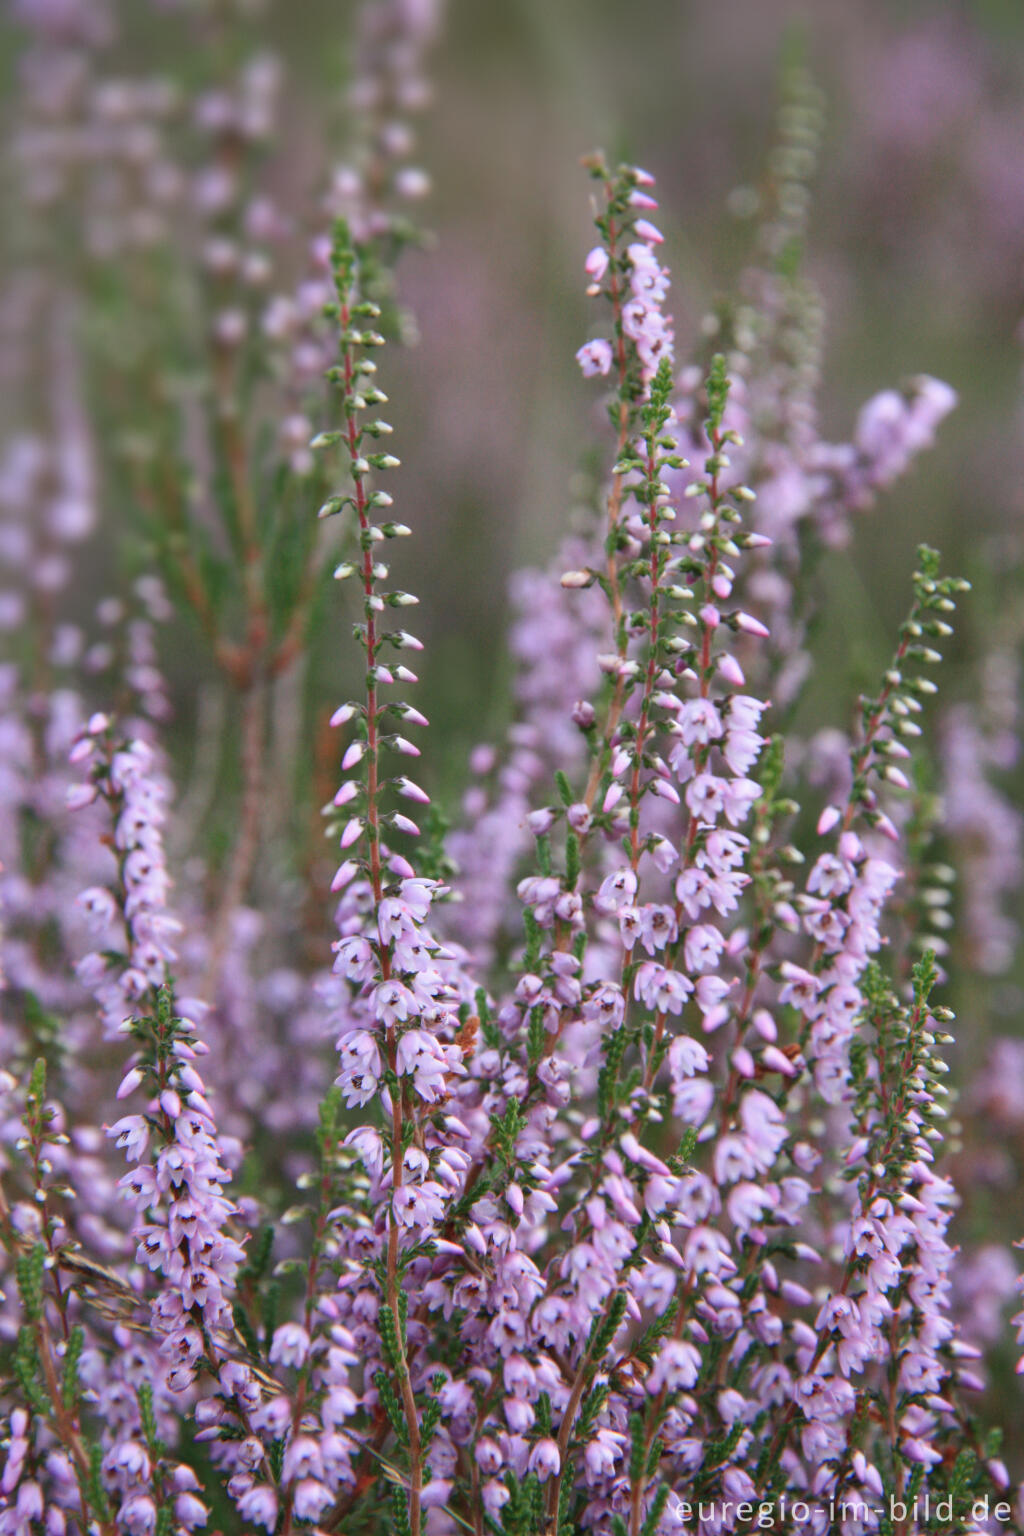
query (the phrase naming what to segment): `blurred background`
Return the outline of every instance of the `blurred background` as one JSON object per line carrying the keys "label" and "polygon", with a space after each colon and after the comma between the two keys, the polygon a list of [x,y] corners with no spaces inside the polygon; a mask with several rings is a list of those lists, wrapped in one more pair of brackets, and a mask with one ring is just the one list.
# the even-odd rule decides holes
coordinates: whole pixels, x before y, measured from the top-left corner
{"label": "blurred background", "polygon": [[[825,438],[845,441],[865,398],[920,371],[950,382],[961,399],[934,449],[858,527],[852,549],[827,563],[823,576],[829,623],[819,641],[829,662],[811,701],[820,712],[876,666],[904,604],[914,547],[924,537],[986,588],[965,624],[983,632],[1009,595],[990,588],[991,553],[1000,571],[1016,558],[1024,501],[1018,465],[1023,431],[1019,323],[1024,254],[1024,18],[1014,0],[868,0],[853,7],[840,0],[632,0],[509,0],[497,6],[450,0],[428,58],[433,100],[418,122],[418,159],[430,172],[433,193],[417,214],[431,239],[402,260],[399,285],[419,338],[385,363],[403,453],[395,496],[418,533],[414,558],[431,660],[425,680],[451,749],[446,774],[466,755],[467,722],[501,721],[505,686],[503,617],[509,572],[553,553],[573,501],[573,478],[604,430],[592,389],[581,382],[573,354],[599,318],[584,296],[582,260],[591,242],[590,186],[579,160],[596,147],[647,166],[658,180],[680,360],[697,348],[703,316],[734,284],[752,250],[786,51],[798,49],[825,94],[825,126],[805,260],[826,308],[820,411]],[[273,0],[251,9],[250,37],[280,55],[284,81],[272,148],[271,183],[307,221],[327,167],[345,142],[358,8],[351,0]],[[99,67],[114,77],[167,75],[186,86],[202,70],[180,4],[124,6]],[[26,0],[7,16],[3,50],[9,143],[16,134],[25,15],[68,10],[72,0]],[[17,390],[0,409],[17,414]]]}
{"label": "blurred background", "polygon": [[[813,707],[852,697],[873,635],[886,647],[903,607],[914,548],[923,537],[942,548],[948,567],[980,579],[984,549],[1015,550],[1021,524],[1020,302],[1024,247],[1024,17],[1010,4],[785,3],[530,3],[485,7],[455,1],[437,57],[437,99],[426,125],[425,161],[434,170],[436,247],[409,260],[402,283],[420,325],[421,345],[403,360],[400,399],[411,471],[401,489],[420,526],[435,521],[472,555],[472,591],[445,535],[430,541],[430,590],[442,598],[446,687],[461,674],[466,696],[448,693],[453,727],[469,701],[487,701],[500,679],[502,627],[495,622],[510,567],[551,553],[582,447],[602,425],[592,394],[577,378],[573,353],[596,319],[583,294],[581,258],[590,245],[588,186],[578,162],[595,145],[648,167],[658,179],[680,359],[694,349],[703,316],[734,284],[750,250],[774,126],[780,65],[786,50],[798,43],[826,98],[826,126],[810,224],[806,269],[825,299],[825,350],[820,401],[824,436],[844,441],[865,398],[920,371],[950,382],[961,399],[932,453],[859,525],[852,549],[830,562],[825,573],[829,625],[820,639],[829,667]],[[964,619],[984,631],[997,598],[986,596]]]}

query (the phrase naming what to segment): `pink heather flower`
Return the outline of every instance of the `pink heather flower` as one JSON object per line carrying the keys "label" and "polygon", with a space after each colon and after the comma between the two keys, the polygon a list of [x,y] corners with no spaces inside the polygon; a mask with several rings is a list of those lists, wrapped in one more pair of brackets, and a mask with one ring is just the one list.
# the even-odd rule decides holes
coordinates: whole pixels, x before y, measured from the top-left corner
{"label": "pink heather flower", "polygon": [[587,1482],[592,1486],[605,1477],[614,1475],[617,1464],[622,1460],[627,1442],[625,1436],[609,1428],[601,1427],[588,1442],[584,1451],[584,1465]]}
{"label": "pink heather flower", "polygon": [[151,1467],[149,1457],[143,1446],[132,1440],[117,1443],[103,1458],[103,1470],[127,1483],[148,1481],[151,1474]]}
{"label": "pink heather flower", "polygon": [[634,226],[635,231],[642,241],[654,244],[662,244],[664,238],[660,230],[649,221],[645,219],[638,219]]}
{"label": "pink heather flower", "polygon": [[722,721],[718,710],[709,699],[694,699],[684,703],[678,713],[678,718],[681,738],[685,746],[706,745],[720,738],[723,733]]}
{"label": "pink heather flower", "polygon": [[143,1116],[125,1116],[108,1129],[108,1135],[115,1139],[115,1145],[124,1151],[128,1161],[137,1161],[143,1154],[148,1144],[150,1132],[149,1124]]}
{"label": "pink heather flower", "polygon": [[764,744],[765,738],[755,731],[744,728],[733,728],[731,722],[724,746],[723,753],[726,763],[732,772],[741,777],[747,774],[756,761]]}
{"label": "pink heather flower", "polygon": [[190,1531],[206,1524],[209,1518],[209,1512],[205,1504],[193,1492],[182,1492],[177,1495],[174,1502],[175,1516],[183,1528]]}
{"label": "pink heather flower", "polygon": [[625,999],[621,988],[617,983],[602,983],[585,1002],[583,1006],[584,1017],[597,1022],[604,1028],[617,1028],[623,1021],[625,1010]]}
{"label": "pink heather flower", "polygon": [[668,1059],[672,1079],[692,1077],[696,1072],[706,1072],[711,1064],[708,1052],[701,1042],[688,1036],[680,1035],[673,1040],[669,1048]]}
{"label": "pink heather flower", "polygon": [[784,1004],[790,1003],[799,1008],[806,1008],[814,1002],[822,989],[822,983],[818,977],[789,961],[784,961],[779,969],[784,983],[779,995],[779,1001]]}
{"label": "pink heather flower", "polygon": [[637,890],[637,877],[633,871],[628,869],[615,872],[604,879],[595,898],[595,903],[602,912],[618,912],[625,906],[630,906]]}
{"label": "pink heather flower", "polygon": [[261,1526],[269,1532],[273,1530],[277,1519],[277,1498],[273,1490],[265,1485],[257,1485],[242,1495],[237,1504],[239,1514],[245,1519],[251,1520],[255,1524]]}
{"label": "pink heather flower", "polygon": [[576,355],[584,377],[603,376],[609,373],[614,358],[610,343],[602,339],[594,339],[584,344],[578,351]]}
{"label": "pink heather flower", "polygon": [[530,1453],[527,1465],[530,1472],[536,1473],[541,1482],[558,1473],[561,1465],[561,1459],[556,1442],[549,1438],[542,1438],[536,1442]]}
{"label": "pink heather flower", "polygon": [[741,688],[745,686],[745,676],[739,664],[731,653],[723,652],[716,659],[717,673],[726,683],[735,688]]}
{"label": "pink heather flower", "polygon": [[829,805],[821,812],[816,829],[819,836],[825,836],[841,821],[841,813],[837,807]]}
{"label": "pink heather flower", "polygon": [[641,918],[641,939],[648,954],[652,956],[676,938],[677,925],[673,909],[667,905],[649,904],[642,909]]}
{"label": "pink heather flower", "polygon": [[592,823],[592,815],[586,804],[581,802],[570,806],[566,813],[566,818],[570,827],[580,835],[584,835],[590,830]]}
{"label": "pink heather flower", "polygon": [[409,1075],[413,1077],[416,1090],[421,1096],[431,1101],[440,1096],[447,1067],[447,1063],[438,1041],[427,1032],[419,1029],[413,1029],[405,1032],[399,1039],[397,1051],[397,1068],[400,1075]]}
{"label": "pink heather flower", "polygon": [[716,965],[724,945],[723,935],[710,925],[698,924],[688,930],[684,944],[685,965],[690,972],[697,972],[709,970]]}
{"label": "pink heather flower", "polygon": [[638,940],[642,937],[644,921],[642,911],[635,907],[627,906],[621,908],[618,912],[619,929],[623,947],[628,950],[632,950]]}
{"label": "pink heather flower", "polygon": [[722,812],[724,803],[724,796],[729,782],[706,772],[700,774],[687,785],[685,796],[687,805],[692,814],[700,820],[713,823]]}
{"label": "pink heather flower", "polygon": [[122,1504],[118,1516],[118,1522],[133,1536],[150,1536],[156,1527],[157,1510],[153,1500],[144,1494],[136,1494]]}
{"label": "pink heather flower", "polygon": [[726,781],[722,794],[722,805],[726,818],[734,828],[747,819],[753,806],[761,798],[762,792],[760,785],[756,781],[746,778],[734,778]]}
{"label": "pink heather flower", "polygon": [[295,1487],[295,1516],[302,1521],[314,1521],[336,1501],[331,1490],[317,1478],[300,1478]]}
{"label": "pink heather flower", "polygon": [[692,1388],[696,1383],[700,1372],[701,1356],[695,1346],[683,1340],[669,1339],[662,1344],[646,1383],[648,1392],[653,1396],[664,1390],[673,1391]]}
{"label": "pink heather flower", "polygon": [[773,1209],[776,1201],[771,1192],[754,1183],[742,1182],[735,1185],[728,1196],[727,1209],[730,1218],[739,1231],[748,1232],[762,1220],[766,1213]]}
{"label": "pink heather flower", "polygon": [[274,1333],[269,1354],[270,1362],[301,1368],[304,1364],[309,1353],[310,1339],[306,1329],[295,1323],[281,1325]]}
{"label": "pink heather flower", "polygon": [[360,936],[354,935],[336,942],[334,969],[336,973],[345,976],[348,980],[359,983],[369,981],[374,974],[374,959],[372,950],[368,941]]}
{"label": "pink heather flower", "polygon": [[784,1143],[787,1135],[783,1112],[773,1100],[759,1090],[750,1090],[745,1092],[741,1103],[740,1116],[748,1142],[753,1152],[760,1171],[767,1171]]}
{"label": "pink heather flower", "polygon": [[694,989],[692,981],[680,972],[671,971],[653,962],[643,962],[638,968],[634,983],[635,996],[653,1011],[679,1014]]}
{"label": "pink heather flower", "polygon": [[600,283],[609,265],[609,257],[607,251],[602,247],[598,246],[593,248],[588,255],[584,264],[587,275],[594,283]]}
{"label": "pink heather flower", "polygon": [[373,996],[373,1006],[375,1017],[386,1026],[390,1026],[418,1015],[420,1010],[414,995],[406,986],[396,980],[390,980],[380,984],[375,988]]}
{"label": "pink heather flower", "polygon": [[373,1177],[379,1177],[384,1165],[384,1147],[380,1134],[371,1126],[361,1126],[348,1133],[345,1139],[345,1144],[353,1148],[367,1170]]}
{"label": "pink heather flower", "polygon": [[110,891],[102,887],[92,887],[82,891],[76,899],[79,906],[85,911],[96,930],[102,933],[116,917],[116,904]]}
{"label": "pink heather flower", "polygon": [[374,1037],[364,1030],[354,1030],[339,1039],[338,1046],[341,1071],[335,1081],[342,1091],[347,1107],[354,1108],[363,1106],[376,1094],[383,1069],[383,1063]]}

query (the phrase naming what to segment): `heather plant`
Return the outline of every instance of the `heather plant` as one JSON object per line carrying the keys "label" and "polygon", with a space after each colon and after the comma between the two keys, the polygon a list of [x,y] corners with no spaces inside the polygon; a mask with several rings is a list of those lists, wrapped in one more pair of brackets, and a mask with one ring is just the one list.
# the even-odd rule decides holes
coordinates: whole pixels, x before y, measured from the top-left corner
{"label": "heather plant", "polygon": [[[736,295],[709,318],[695,359],[680,361],[652,175],[588,158],[596,243],[582,261],[596,325],[576,357],[608,420],[589,504],[547,568],[514,580],[514,714],[500,743],[476,748],[460,817],[449,827],[434,807],[414,610],[387,378],[392,345],[409,335],[396,261],[417,234],[402,209],[426,190],[408,119],[426,100],[421,61],[441,19],[433,4],[366,0],[344,162],[304,209],[274,203],[274,101],[287,86],[248,6],[208,3],[160,18],[201,54],[176,83],[90,86],[116,36],[114,12],[42,0],[17,7],[29,29],[26,200],[50,256],[32,275],[54,333],[53,388],[27,388],[5,462],[3,555],[23,580],[4,605],[13,647],[0,675],[3,1009],[0,1019],[0,1533],[309,1532],[641,1536],[672,1532],[1024,1530],[1024,1490],[979,1399],[1004,1340],[1013,1272],[1006,1247],[958,1243],[952,1225],[980,1175],[994,1103],[1024,1119],[999,1055],[955,1108],[949,1083],[956,967],[998,974],[1014,942],[1001,899],[1019,884],[1020,821],[990,777],[1014,714],[1010,626],[989,656],[984,712],[962,703],[944,715],[948,809],[931,787],[926,724],[966,583],[921,545],[889,661],[841,729],[808,727],[803,693],[815,670],[815,565],[931,441],[955,394],[926,375],[868,401],[844,444],[826,443],[819,427],[822,303],[801,261],[823,103],[802,67],[787,72],[769,202]],[[183,635],[221,686],[224,743],[187,785],[172,668]],[[72,606],[72,556],[102,508],[129,520],[133,554],[92,620]],[[65,174],[86,188],[60,241],[48,227]],[[122,161],[87,129],[98,99],[125,134]],[[39,87],[58,80],[59,133],[38,135]],[[951,935],[949,849],[965,871],[960,935]],[[194,813],[206,777],[229,790],[216,818]],[[308,799],[320,801],[330,865],[310,846]],[[342,659],[338,609],[355,630]]]}

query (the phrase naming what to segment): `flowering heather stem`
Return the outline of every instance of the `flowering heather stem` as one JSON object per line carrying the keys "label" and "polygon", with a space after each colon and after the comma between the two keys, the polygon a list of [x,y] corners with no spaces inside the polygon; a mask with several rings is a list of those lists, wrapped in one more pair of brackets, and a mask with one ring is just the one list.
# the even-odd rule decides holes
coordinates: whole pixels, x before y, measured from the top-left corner
{"label": "flowering heather stem", "polygon": [[[635,424],[638,403],[650,381],[653,361],[663,351],[671,359],[671,335],[657,309],[658,286],[653,284],[654,303],[648,312],[640,295],[643,280],[651,281],[646,264],[641,264],[641,254],[649,259],[649,239],[637,239],[637,206],[656,206],[640,189],[651,184],[651,177],[635,168],[623,167],[613,176],[600,156],[584,162],[601,185],[603,207],[595,222],[602,243],[591,252],[587,265],[593,295],[604,291],[612,309],[616,394],[609,410],[616,430],[615,456],[606,511],[604,586],[611,606],[616,653],[624,663],[628,644],[621,587],[620,556],[622,537],[620,525],[627,469],[622,459]],[[620,669],[616,673],[601,732],[596,745],[581,802],[592,811],[626,698],[626,674]],[[586,373],[608,372],[614,353],[605,341],[587,343],[577,355]],[[563,585],[575,585],[577,572],[563,578]],[[659,337],[656,344],[645,336],[645,326]],[[632,302],[632,326],[627,320],[627,307]]]}
{"label": "flowering heather stem", "polygon": [[[24,1322],[19,1333],[19,1372],[33,1371],[27,1383],[30,1396],[73,1463],[83,1530],[93,1517],[103,1536],[115,1536],[115,1526],[106,1507],[97,1507],[95,1473],[81,1419],[80,1393],[68,1391],[67,1361],[71,1335],[68,1318],[68,1295],[60,1281],[60,1259],[53,1242],[54,1223],[49,1207],[46,1143],[55,1133],[47,1131],[52,1112],[44,1101],[46,1074],[42,1058],[35,1065],[26,1096],[24,1127],[30,1152],[36,1197],[40,1209],[44,1242],[29,1243],[16,1228],[8,1202],[0,1183],[0,1240],[14,1260]],[[54,1338],[47,1307],[51,1298],[56,1308],[60,1327],[60,1344]],[[45,1396],[40,1400],[35,1383],[37,1367]],[[28,1353],[21,1346],[30,1340]]]}
{"label": "flowering heather stem", "polygon": [[[346,454],[353,491],[350,497],[332,499],[325,506],[332,511],[351,503],[357,518],[364,619],[359,631],[366,658],[366,702],[362,717],[365,745],[354,758],[365,763],[364,820],[351,822],[343,835],[342,846],[350,846],[357,830],[365,841],[374,916],[379,918],[385,896],[382,848],[381,712],[377,679],[384,672],[379,659],[383,640],[378,630],[378,616],[386,606],[376,587],[384,568],[378,566],[374,546],[401,526],[390,524],[382,531],[370,519],[375,509],[389,505],[392,498],[367,486],[371,468],[385,469],[399,462],[388,454],[365,455],[364,436],[372,430],[359,422],[366,405],[386,403],[383,393],[365,382],[373,368],[360,352],[383,341],[368,325],[380,315],[377,305],[359,296],[357,258],[344,225],[337,227],[332,259],[336,287],[341,363],[331,372],[340,389],[344,423],[340,436]],[[384,1044],[390,1096],[392,1199],[385,1259],[385,1300],[391,1317],[392,1365],[397,1381],[408,1438],[409,1474],[408,1520],[411,1536],[420,1536],[423,1471],[419,1412],[410,1377],[399,1263],[399,1231],[395,1203],[401,1196],[405,1163],[406,1122],[396,1017],[386,1022]],[[386,989],[392,981],[393,945],[381,932],[376,944],[381,986]],[[379,434],[381,423],[374,423],[371,435]]]}

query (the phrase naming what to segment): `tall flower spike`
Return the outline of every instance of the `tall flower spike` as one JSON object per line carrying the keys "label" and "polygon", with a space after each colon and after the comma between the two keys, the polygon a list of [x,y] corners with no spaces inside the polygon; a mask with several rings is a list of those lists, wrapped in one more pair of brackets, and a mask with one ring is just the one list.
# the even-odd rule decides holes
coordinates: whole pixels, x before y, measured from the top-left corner
{"label": "tall flower spike", "polygon": [[[821,441],[819,418],[820,367],[824,318],[821,298],[803,260],[811,192],[823,127],[822,94],[799,59],[784,68],[775,140],[770,151],[764,210],[752,258],[738,280],[735,297],[707,318],[706,327],[727,356],[733,381],[729,423],[746,442],[733,456],[732,477],[758,487],[753,530],[772,539],[771,547],[744,566],[742,588],[768,621],[773,636],[757,669],[756,682],[781,709],[793,708],[813,662],[806,644],[816,562],[822,548],[847,542],[852,514],[872,507],[881,488],[898,479],[933,441],[934,430],[956,402],[955,392],[937,380],[920,377],[899,390],[887,390],[863,406],[850,442],[834,444]],[[693,364],[681,370],[676,401],[683,449],[694,463],[702,450],[699,402],[701,369]]]}
{"label": "tall flower spike", "polygon": [[358,844],[366,850],[362,861],[349,857],[335,874],[334,889],[342,889],[359,867],[369,880],[376,903],[382,900],[389,875],[413,872],[405,859],[390,855],[382,834],[395,831],[416,837],[418,830],[404,813],[383,808],[383,795],[390,787],[423,803],[428,798],[402,775],[391,784],[382,778],[383,752],[418,757],[418,751],[404,735],[386,729],[390,719],[401,725],[427,725],[421,713],[406,703],[382,700],[383,691],[394,683],[414,680],[405,665],[388,666],[384,659],[391,651],[422,650],[421,642],[404,630],[384,627],[385,613],[416,605],[419,599],[405,591],[380,592],[379,585],[388,578],[388,567],[378,558],[380,545],[409,533],[408,527],[388,518],[376,520],[393,505],[391,495],[372,486],[372,475],[398,467],[400,461],[388,451],[371,450],[371,444],[392,431],[383,419],[363,420],[366,410],[386,404],[387,396],[372,382],[377,368],[366,352],[383,344],[383,337],[372,328],[380,313],[378,304],[359,296],[357,256],[344,223],[337,224],[331,257],[338,302],[329,309],[338,318],[340,360],[327,375],[340,388],[345,425],[340,430],[321,432],[313,441],[317,449],[342,444],[352,489],[327,497],[318,514],[323,519],[350,508],[356,515],[359,562],[342,561],[335,569],[336,580],[359,577],[362,587],[363,618],[356,631],[367,660],[366,704],[349,704],[336,711],[332,724],[355,722],[355,732],[341,762],[344,770],[360,767],[361,778],[344,786],[335,797],[335,806],[344,807],[346,819],[340,833],[340,846],[346,853]]}
{"label": "tall flower spike", "polygon": [[[81,962],[80,974],[97,996],[108,1032],[130,1036],[138,1048],[117,1091],[118,1100],[145,1090],[145,1112],[124,1116],[106,1130],[135,1168],[120,1181],[123,1196],[135,1209],[132,1233],[137,1242],[136,1263],[161,1277],[151,1305],[152,1329],[161,1342],[170,1389],[184,1392],[202,1370],[218,1383],[218,1395],[208,1401],[203,1427],[207,1438],[219,1438],[221,1423],[231,1422],[225,1457],[232,1460],[235,1428],[250,1436],[262,1394],[250,1367],[234,1359],[232,1298],[244,1251],[228,1229],[235,1209],[223,1190],[231,1179],[198,1062],[206,1050],[193,1019],[205,1011],[199,1000],[177,1003],[170,969],[176,958],[171,936],[180,926],[166,911],[168,879],[162,843],[163,792],[152,776],[152,752],[143,742],[119,743],[106,716],[94,716],[73,750],[73,760],[87,768],[93,793],[110,808],[117,871],[113,889],[95,887],[83,893],[83,904],[105,943]],[[133,1499],[150,1497],[130,1480],[123,1485],[122,1518],[128,1525]]]}
{"label": "tall flower spike", "polygon": [[403,524],[377,518],[393,504],[390,495],[372,487],[372,475],[398,466],[393,454],[369,450],[372,442],[391,430],[381,419],[364,420],[364,412],[386,403],[367,352],[383,340],[372,328],[379,307],[359,294],[359,258],[343,223],[337,227],[332,259],[337,295],[340,361],[329,374],[340,390],[344,426],[317,438],[318,445],[341,444],[352,489],[327,500],[320,516],[355,511],[359,560],[340,564],[335,576],[361,581],[363,617],[355,630],[366,657],[366,703],[343,705],[334,720],[356,726],[341,767],[359,770],[359,778],[346,781],[334,799],[343,816],[331,827],[345,856],[333,881],[340,898],[336,971],[352,984],[353,995],[342,1008],[339,1088],[348,1107],[379,1105],[386,1129],[383,1139],[369,1126],[358,1143],[378,1197],[371,1252],[364,1241],[359,1259],[378,1294],[380,1328],[366,1370],[406,1452],[408,1492],[396,1491],[396,1519],[415,1536],[420,1536],[424,1493],[425,1403],[412,1372],[405,1276],[421,1242],[439,1231],[457,1186],[464,1156],[428,1117],[448,1097],[463,1067],[461,1004],[468,1004],[474,991],[426,927],[431,904],[440,891],[435,881],[417,878],[410,860],[384,842],[395,832],[414,837],[419,830],[403,812],[388,807],[393,794],[423,804],[427,795],[403,774],[385,777],[385,754],[418,755],[418,749],[390,723],[406,728],[428,723],[411,704],[382,700],[383,691],[413,676],[389,654],[423,648],[406,630],[385,627],[385,617],[416,603],[411,593],[380,590],[389,573],[378,554],[388,541],[410,532]]}
{"label": "tall flower spike", "polygon": [[613,308],[613,334],[611,340],[596,338],[581,346],[576,357],[585,376],[617,374],[620,403],[646,397],[663,358],[673,358],[673,325],[663,307],[669,285],[669,275],[655,254],[664,236],[642,213],[658,206],[648,190],[654,179],[637,167],[622,166],[613,175],[599,156],[587,162],[592,175],[601,187],[601,202],[595,221],[602,242],[589,253],[585,264],[591,295],[605,294]]}
{"label": "tall flower spike", "polygon": [[[528,849],[531,834],[545,838],[558,814],[535,803],[555,772],[572,773],[579,755],[616,728],[624,678],[607,660],[607,613],[598,583],[611,603],[615,624],[620,617],[618,526],[625,490],[624,465],[617,462],[607,500],[607,529],[568,538],[551,566],[561,577],[562,594],[549,592],[551,571],[518,573],[510,596],[518,616],[509,643],[518,664],[516,690],[523,711],[508,733],[508,748],[500,760],[493,799],[478,785],[467,795],[468,828],[457,831],[450,844],[462,874],[460,927],[486,959],[507,914],[507,882]],[[655,255],[662,235],[643,215],[657,206],[649,190],[653,179],[638,167],[622,166],[613,174],[598,156],[589,165],[601,191],[594,221],[600,240],[584,261],[590,296],[603,296],[610,306],[612,339],[597,337],[582,346],[576,355],[585,376],[610,375],[614,392],[609,407],[616,433],[616,460],[620,461],[632,434],[643,431],[638,414],[661,364],[667,366],[672,356],[672,323],[663,306],[670,279]],[[618,703],[612,702],[603,734],[594,735],[595,713],[588,697],[600,683],[602,668],[616,679]],[[594,773],[573,810],[574,832],[585,836],[599,786]],[[484,774],[494,755],[484,749],[473,759]],[[620,633],[612,643],[622,652]]]}
{"label": "tall flower spike", "polygon": [[[96,1517],[96,1530],[114,1536],[106,1502],[93,1486],[81,1361],[96,1346],[93,1331],[82,1325],[81,1298],[76,1292],[73,1271],[60,1263],[69,1234],[62,1209],[72,1186],[57,1176],[61,1150],[68,1142],[64,1109],[46,1096],[46,1062],[38,1058],[24,1092],[17,1147],[30,1198],[21,1200],[5,1166],[5,1188],[0,1188],[0,1248],[12,1262],[11,1285],[4,1298],[8,1306],[17,1298],[9,1385],[20,1387],[21,1403],[0,1420],[8,1454],[0,1486],[0,1531],[26,1530],[29,1519],[45,1520],[47,1529],[62,1530],[67,1519]],[[15,1080],[6,1072],[0,1074],[0,1108],[6,1120],[11,1111]]]}
{"label": "tall flower spike", "polygon": [[899,643],[877,696],[861,700],[861,733],[851,760],[852,785],[845,807],[828,806],[817,824],[821,836],[836,832],[835,851],[821,854],[809,874],[806,891],[798,902],[805,931],[815,941],[814,975],[791,989],[808,1022],[806,1044],[819,1090],[828,1102],[837,1102],[846,1091],[848,1046],[863,1002],[859,983],[869,958],[882,944],[880,925],[883,908],[898,878],[898,869],[868,850],[855,829],[858,823],[898,841],[896,827],[880,806],[879,791],[883,785],[906,789],[908,781],[898,762],[909,756],[906,743],[922,734],[916,718],[922,708],[921,699],[935,693],[935,684],[919,671],[942,659],[932,643],[948,636],[956,596],[970,587],[963,579],[940,577],[938,552],[921,545],[914,580],[914,603],[900,631]]}
{"label": "tall flower spike", "polygon": [[[332,216],[344,218],[361,246],[373,242],[382,250],[390,241],[397,249],[417,236],[404,209],[430,192],[430,176],[414,162],[415,140],[413,120],[431,101],[431,86],[423,71],[427,55],[442,23],[446,0],[364,0],[358,20],[357,72],[348,97],[356,120],[348,160],[336,167],[327,203]],[[380,271],[375,265],[374,280],[379,281]]]}

